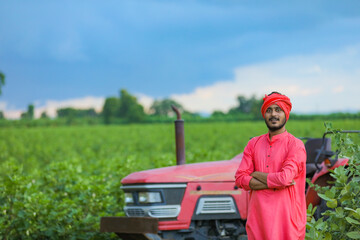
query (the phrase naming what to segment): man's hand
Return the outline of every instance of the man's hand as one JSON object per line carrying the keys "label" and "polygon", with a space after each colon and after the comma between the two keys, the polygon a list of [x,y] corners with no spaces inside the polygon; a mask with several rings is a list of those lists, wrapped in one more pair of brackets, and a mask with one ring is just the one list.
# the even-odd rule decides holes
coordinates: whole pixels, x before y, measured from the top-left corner
{"label": "man's hand", "polygon": [[254,177],[252,178],[251,179],[249,183],[249,187],[253,190],[259,190],[268,189],[268,186],[264,183],[260,181]]}
{"label": "man's hand", "polygon": [[[249,175],[253,177],[250,181],[249,185],[251,189],[256,190],[268,189],[267,181],[267,177],[268,173],[260,172],[258,171],[256,171],[252,173]],[[296,183],[293,179],[291,185],[292,186],[296,184]]]}
{"label": "man's hand", "polygon": [[263,183],[267,186],[267,177],[268,173],[260,172],[256,171],[250,174],[250,176],[251,176],[259,181]]}

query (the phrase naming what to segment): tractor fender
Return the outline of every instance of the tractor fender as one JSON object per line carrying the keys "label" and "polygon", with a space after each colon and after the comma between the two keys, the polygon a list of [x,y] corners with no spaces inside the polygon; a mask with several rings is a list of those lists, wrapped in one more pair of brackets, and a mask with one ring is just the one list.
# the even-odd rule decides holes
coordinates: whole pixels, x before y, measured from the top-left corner
{"label": "tractor fender", "polygon": [[[309,186],[307,191],[306,194],[306,203],[308,207],[310,203],[311,204],[314,206],[316,206],[320,204],[321,200],[316,191],[315,188]],[[326,186],[331,185],[327,182],[330,181],[334,178],[331,177],[329,172],[326,173],[318,177],[315,182],[312,182],[316,185],[322,186]]]}
{"label": "tractor fender", "polygon": [[[328,186],[332,185],[328,182],[334,180],[330,175],[329,169],[333,170],[334,169],[340,166],[346,166],[348,163],[348,159],[339,159],[332,167],[328,168],[325,164],[324,161],[320,166],[321,170],[316,172],[310,181],[316,185],[323,186]],[[310,203],[314,206],[320,205],[321,199],[318,195],[315,189],[309,186],[306,192],[306,203],[308,207]]]}

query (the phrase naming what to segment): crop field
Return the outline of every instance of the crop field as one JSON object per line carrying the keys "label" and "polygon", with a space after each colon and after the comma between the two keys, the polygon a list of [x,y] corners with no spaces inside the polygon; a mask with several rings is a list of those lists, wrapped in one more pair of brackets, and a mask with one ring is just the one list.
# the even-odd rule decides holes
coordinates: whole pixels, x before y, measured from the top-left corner
{"label": "crop field", "polygon": [[[131,172],[174,165],[176,161],[175,156],[174,124],[142,124],[133,125],[78,127],[8,128],[0,128],[0,239],[108,239],[114,236],[98,233],[100,216],[122,216],[123,196],[120,189],[120,180]],[[251,137],[265,133],[267,129],[263,122],[230,122],[225,123],[185,123],[186,162],[189,163],[229,159],[241,152]],[[288,121],[287,130],[297,137],[322,137],[325,129],[323,121]],[[334,129],[360,129],[360,120],[332,121]]]}

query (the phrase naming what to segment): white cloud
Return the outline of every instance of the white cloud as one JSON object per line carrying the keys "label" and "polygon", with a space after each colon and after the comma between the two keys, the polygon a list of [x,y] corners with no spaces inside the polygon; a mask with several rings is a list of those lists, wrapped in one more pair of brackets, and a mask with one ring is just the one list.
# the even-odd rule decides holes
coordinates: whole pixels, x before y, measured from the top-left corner
{"label": "white cloud", "polygon": [[18,119],[20,118],[23,111],[19,110],[9,110],[4,112],[4,117],[7,119]]}
{"label": "white cloud", "polygon": [[322,68],[318,65],[313,65],[315,66],[310,66],[309,70],[308,68],[308,73],[311,74],[316,73],[320,73],[322,72]]}
{"label": "white cloud", "polygon": [[[52,117],[52,118],[57,116],[57,109],[62,108],[70,107],[78,109],[85,109],[94,108],[96,112],[101,112],[105,101],[105,97],[98,97],[89,96],[81,98],[69,99],[57,101],[53,100],[48,100],[45,104],[41,105],[39,101],[35,101],[35,118],[39,118],[43,112],[46,112],[47,116]],[[21,117],[21,113],[25,112],[27,109],[20,110],[18,109],[7,109],[7,102],[0,102],[0,111],[4,111],[5,118],[10,119],[18,119]],[[154,100],[152,97],[139,93],[135,94],[138,100],[138,102],[144,106],[145,111],[149,111],[151,105]]]}
{"label": "white cloud", "polygon": [[154,98],[141,93],[138,93],[134,95],[136,96],[138,101],[144,108],[145,112],[149,113],[150,108],[154,100]]}
{"label": "white cloud", "polygon": [[229,109],[229,107],[236,105],[236,97],[239,92],[237,89],[237,82],[226,81],[222,81],[209,86],[196,88],[194,92],[187,94],[174,94],[169,97],[177,101],[183,105],[186,109],[190,111],[201,112],[211,112],[214,110],[218,110],[225,111]]}
{"label": "white cloud", "polygon": [[0,111],[4,111],[6,109],[7,103],[6,102],[0,101]]}
{"label": "white cloud", "polygon": [[[302,56],[294,56],[267,62],[234,68],[234,75],[233,79],[219,81],[207,86],[198,87],[189,93],[175,94],[168,96],[182,104],[187,110],[195,112],[210,113],[216,110],[226,111],[237,105],[236,96],[243,95],[249,97],[253,95],[260,97],[273,91],[278,91],[289,96],[293,104],[293,111],[300,113],[322,113],[340,111],[360,111],[360,96],[358,92],[360,88],[360,45],[349,47],[342,51],[330,54],[321,54]],[[92,108],[99,112],[103,108],[105,97],[89,97],[57,101],[49,100],[43,105],[36,104],[35,116],[39,117],[45,110],[48,116],[55,117],[57,108],[72,107],[81,109]],[[22,111],[8,107],[6,102],[0,102],[0,110],[4,111],[6,118],[19,118]],[[135,95],[147,112],[155,98],[137,92]]]}
{"label": "white cloud", "polygon": [[73,99],[69,99],[60,101],[48,100],[45,104],[44,106],[36,106],[35,111],[35,117],[37,118],[41,116],[41,113],[45,111],[49,117],[55,117],[56,115],[56,110],[60,108],[72,107],[74,108],[81,109],[85,109],[94,108],[99,113],[102,109],[104,104],[105,98],[103,97],[96,97],[88,96],[86,97]]}
{"label": "white cloud", "polygon": [[337,86],[332,89],[332,92],[336,93],[340,93],[344,91],[344,87],[341,85]]}
{"label": "white cloud", "polygon": [[1,101],[0,104],[0,111],[3,111],[5,118],[10,119],[16,119],[20,118],[22,111],[20,110],[8,110],[8,106],[7,102]]}
{"label": "white cloud", "polygon": [[[72,99],[60,100],[62,101],[49,100],[43,105],[39,105],[38,101],[36,101],[35,108],[35,113],[34,111],[35,118],[39,118],[44,111],[50,117],[56,117],[57,113],[56,114],[57,109],[62,108],[70,107],[80,109],[85,109],[94,108],[96,112],[100,112],[102,109],[104,104],[105,98],[101,97],[97,97],[87,96],[87,97]],[[5,118],[10,119],[18,119],[21,117],[21,113],[26,112],[27,109],[20,110],[18,109],[8,109],[6,102],[0,102],[0,110],[4,112]]]}
{"label": "white cloud", "polygon": [[337,53],[329,54],[322,54],[303,56],[294,56],[263,63],[239,67],[234,70],[234,79],[217,82],[211,85],[196,88],[193,92],[184,94],[175,94],[170,97],[179,102],[187,109],[191,111],[210,113],[215,110],[227,111],[231,107],[236,105],[236,97],[239,95],[252,96],[250,95],[262,96],[273,91],[278,91],[289,96],[293,103],[293,110],[296,112],[307,113],[343,111],[355,110],[360,112],[360,95],[357,93],[360,88],[360,46],[353,46]]}

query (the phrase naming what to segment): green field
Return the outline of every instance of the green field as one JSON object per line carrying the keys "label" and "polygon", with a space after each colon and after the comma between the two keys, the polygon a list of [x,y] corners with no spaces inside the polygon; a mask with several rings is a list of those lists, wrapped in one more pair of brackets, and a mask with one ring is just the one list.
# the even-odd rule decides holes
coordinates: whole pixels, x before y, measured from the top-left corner
{"label": "green field", "polygon": [[[131,172],[147,169],[175,165],[174,124],[144,124],[138,125],[75,127],[15,128],[0,128],[0,239],[97,239],[109,237],[98,233],[100,216],[122,215],[123,202],[120,187],[120,180]],[[186,160],[189,163],[229,159],[242,151],[250,137],[262,134],[267,131],[265,124],[261,122],[205,123],[190,123],[185,125]],[[325,130],[323,121],[289,121],[287,128],[289,132],[298,137],[321,137]],[[360,120],[338,120],[332,122],[334,129],[360,129]]]}

